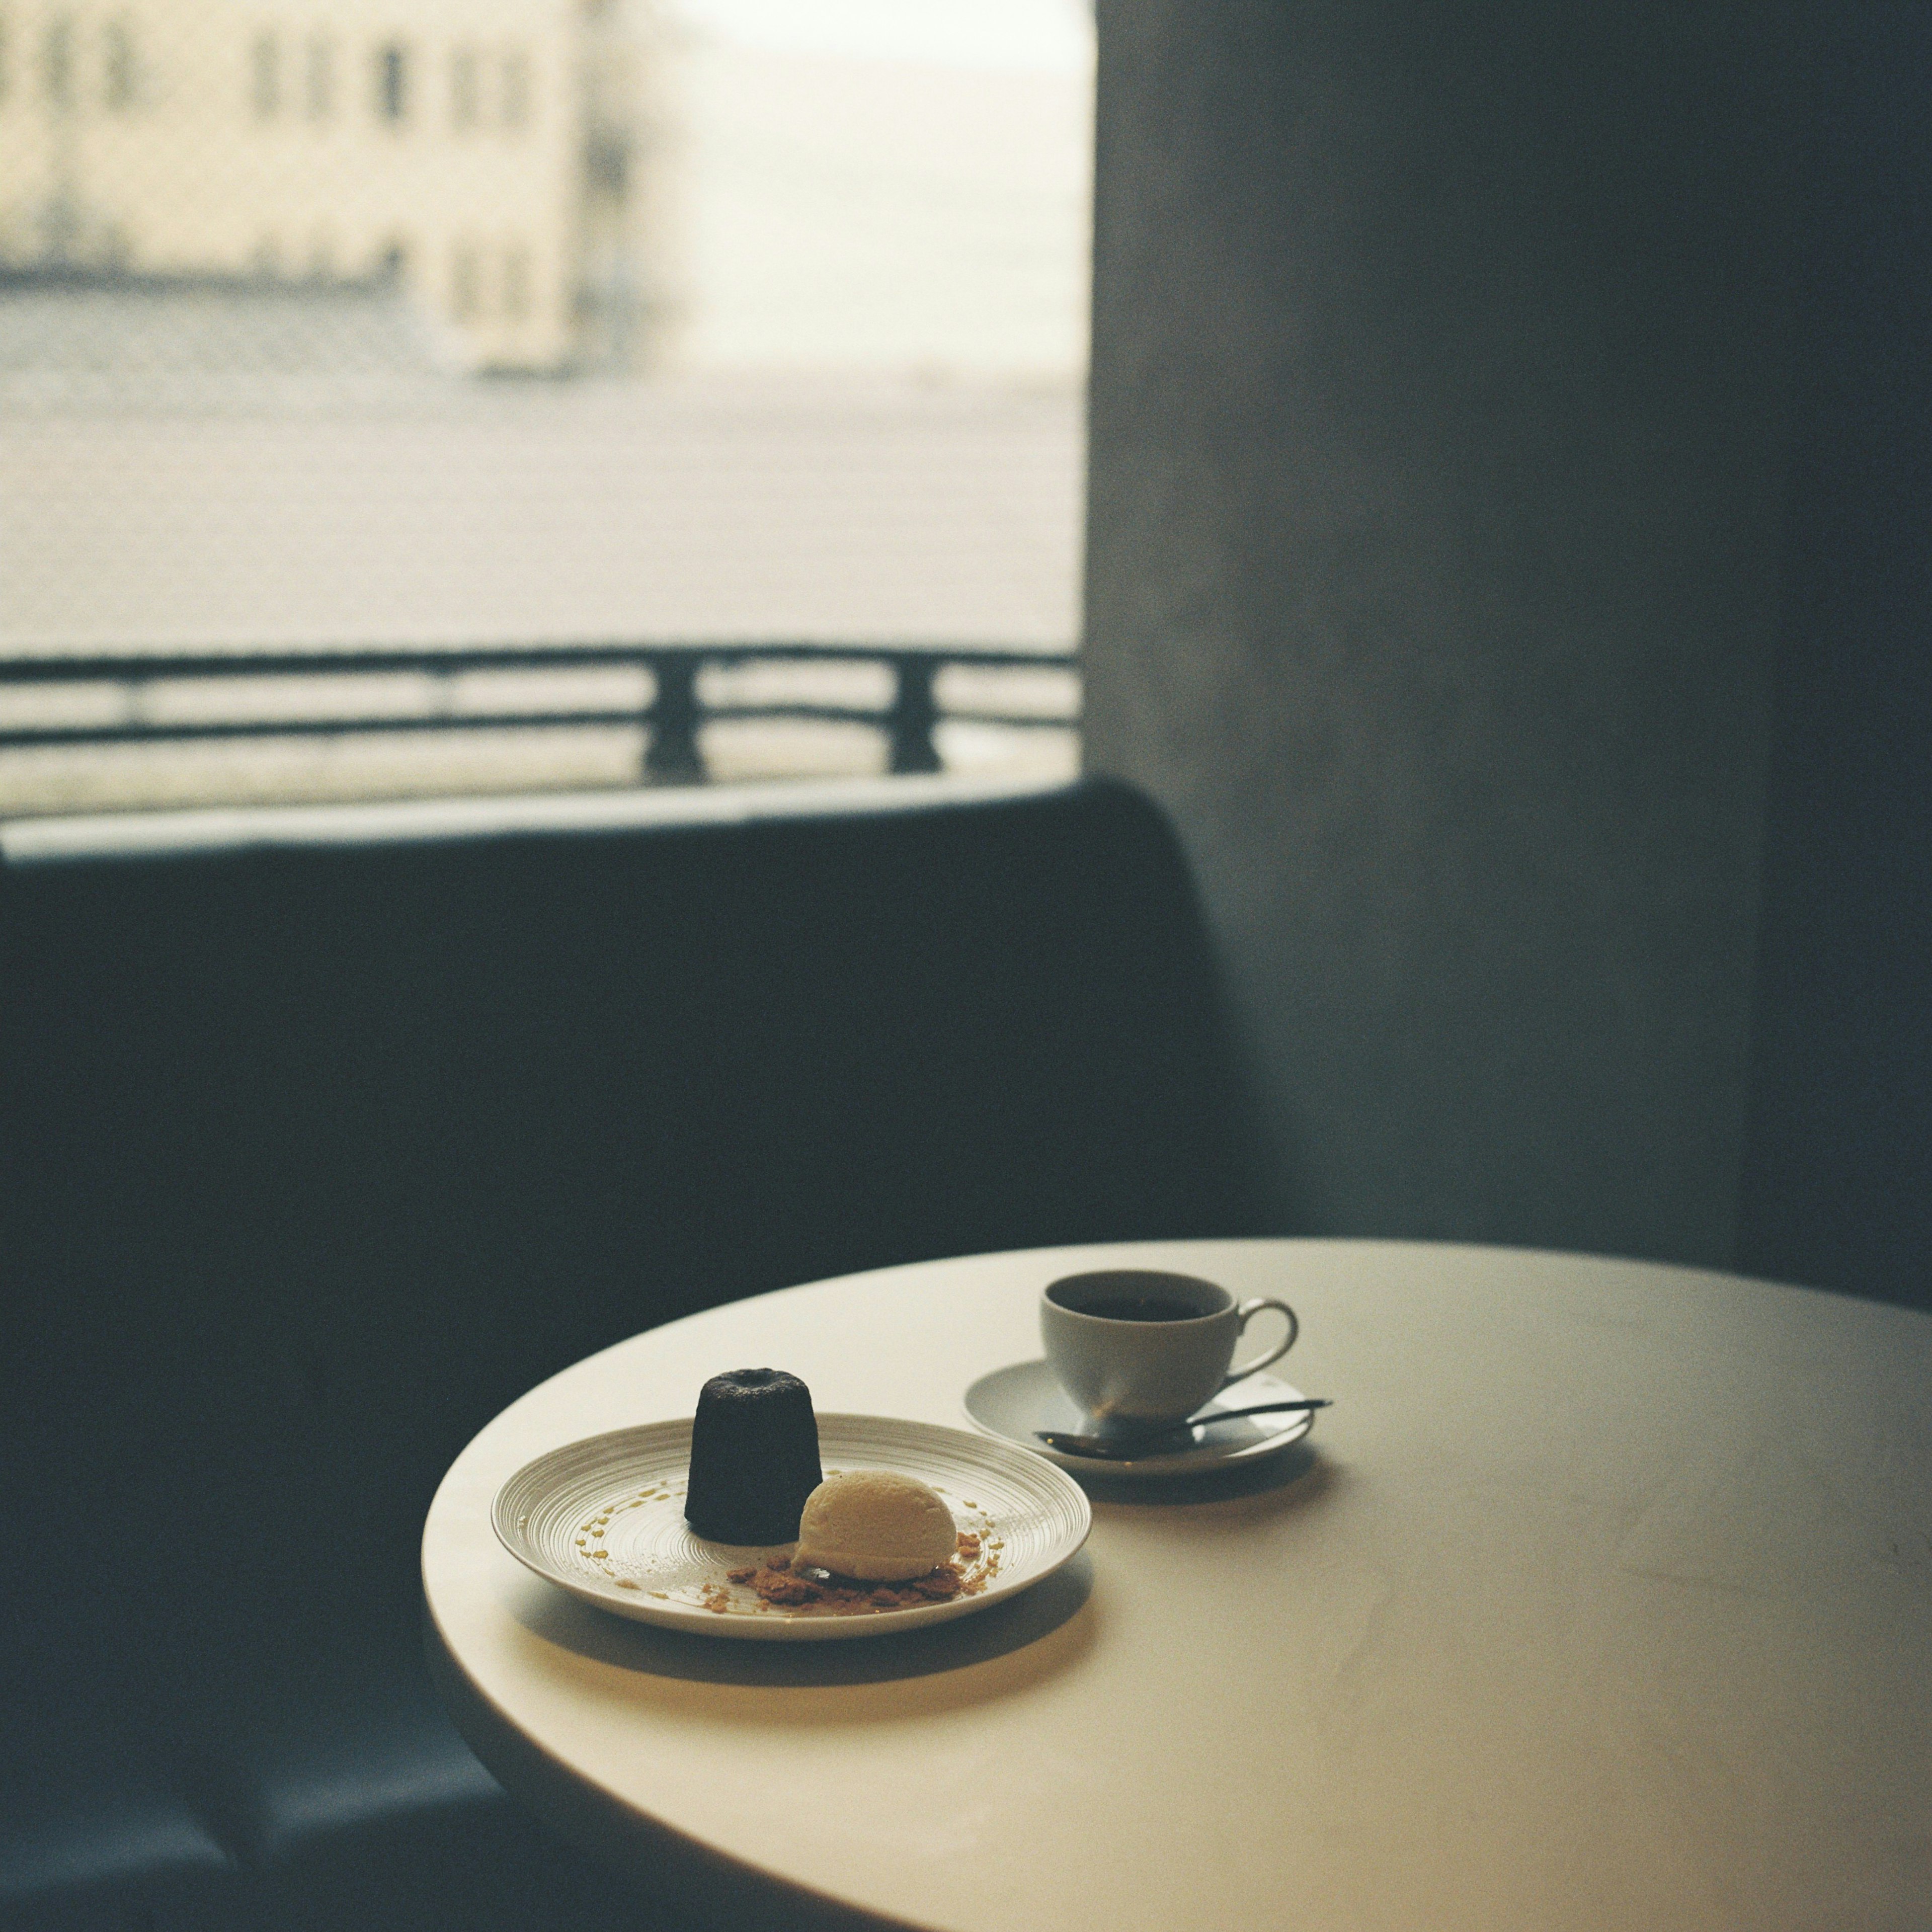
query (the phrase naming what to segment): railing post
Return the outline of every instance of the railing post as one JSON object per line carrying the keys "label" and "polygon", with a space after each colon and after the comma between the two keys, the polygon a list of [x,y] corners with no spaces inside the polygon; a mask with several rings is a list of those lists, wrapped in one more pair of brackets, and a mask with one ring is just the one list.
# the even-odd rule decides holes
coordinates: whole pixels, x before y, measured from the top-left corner
{"label": "railing post", "polygon": [[654,699],[645,716],[650,735],[644,772],[647,783],[703,783],[707,776],[697,733],[701,716],[696,685],[700,662],[698,656],[681,653],[652,653],[647,659],[656,685]]}
{"label": "railing post", "polygon": [[894,701],[890,716],[890,770],[895,775],[938,772],[943,767],[932,736],[938,715],[933,692],[938,662],[931,656],[905,654],[893,657],[896,683]]}

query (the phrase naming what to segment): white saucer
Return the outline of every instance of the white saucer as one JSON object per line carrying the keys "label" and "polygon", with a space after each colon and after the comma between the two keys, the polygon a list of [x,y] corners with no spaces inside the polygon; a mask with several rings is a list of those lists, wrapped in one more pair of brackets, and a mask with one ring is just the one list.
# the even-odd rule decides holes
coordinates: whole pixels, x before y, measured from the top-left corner
{"label": "white saucer", "polygon": [[[1246,1418],[1208,1427],[1190,1449],[1120,1462],[1064,1454],[1040,1441],[1034,1432],[1040,1429],[1080,1432],[1090,1424],[1064,1391],[1044,1359],[1010,1365],[980,1378],[966,1390],[962,1402],[968,1417],[983,1432],[1019,1444],[1075,1473],[1131,1480],[1196,1473],[1234,1463],[1256,1460],[1286,1449],[1307,1436],[1313,1424],[1313,1412],[1304,1412]],[[1268,1374],[1258,1373],[1234,1385],[1206,1413],[1274,1400],[1297,1400],[1303,1392]]]}

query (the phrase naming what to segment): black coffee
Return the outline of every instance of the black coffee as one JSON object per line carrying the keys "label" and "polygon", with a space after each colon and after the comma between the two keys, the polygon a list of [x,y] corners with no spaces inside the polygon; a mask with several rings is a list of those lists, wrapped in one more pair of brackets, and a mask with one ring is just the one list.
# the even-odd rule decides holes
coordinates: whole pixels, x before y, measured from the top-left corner
{"label": "black coffee", "polygon": [[1168,1322],[1198,1318],[1203,1312],[1186,1302],[1166,1298],[1118,1295],[1084,1301],[1076,1312],[1100,1318],[1136,1322]]}

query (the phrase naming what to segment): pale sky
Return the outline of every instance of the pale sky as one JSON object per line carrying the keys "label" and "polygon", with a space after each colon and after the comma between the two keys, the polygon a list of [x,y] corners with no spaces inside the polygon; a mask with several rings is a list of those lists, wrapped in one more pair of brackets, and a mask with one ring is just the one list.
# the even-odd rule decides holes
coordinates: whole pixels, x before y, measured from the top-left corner
{"label": "pale sky", "polygon": [[678,10],[693,26],[730,44],[766,51],[817,53],[917,62],[945,66],[1075,74],[1091,67],[1094,26],[1090,0],[680,0]]}
{"label": "pale sky", "polygon": [[677,360],[689,368],[860,369],[1076,379],[1085,363],[1093,27],[1085,0],[682,0],[695,33],[682,66],[684,250],[687,320]]}

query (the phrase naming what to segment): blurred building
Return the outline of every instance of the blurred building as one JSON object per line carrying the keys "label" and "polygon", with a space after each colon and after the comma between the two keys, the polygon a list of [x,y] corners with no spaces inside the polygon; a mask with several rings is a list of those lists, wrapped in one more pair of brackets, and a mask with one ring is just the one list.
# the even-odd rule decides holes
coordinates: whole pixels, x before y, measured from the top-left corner
{"label": "blurred building", "polygon": [[393,280],[444,323],[454,358],[475,368],[634,368],[659,350],[676,310],[662,164],[668,147],[659,34],[646,0],[0,0],[0,263],[9,270],[316,286]]}

